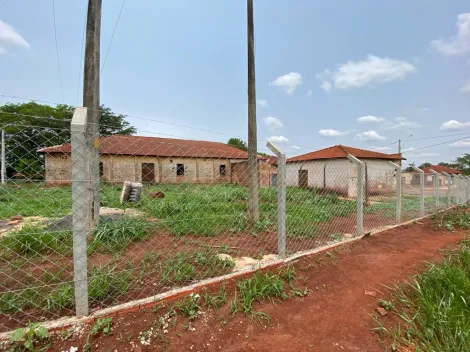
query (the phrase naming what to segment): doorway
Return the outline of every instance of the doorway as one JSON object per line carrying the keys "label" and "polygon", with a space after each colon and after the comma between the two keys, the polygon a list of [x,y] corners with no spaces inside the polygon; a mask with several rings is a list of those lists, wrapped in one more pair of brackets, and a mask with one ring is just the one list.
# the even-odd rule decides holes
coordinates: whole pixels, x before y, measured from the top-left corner
{"label": "doorway", "polygon": [[307,188],[308,186],[308,170],[299,170],[299,187],[302,188]]}
{"label": "doorway", "polygon": [[142,163],[142,178],[141,176],[142,182],[150,183],[154,183],[155,181],[155,167],[154,163]]}

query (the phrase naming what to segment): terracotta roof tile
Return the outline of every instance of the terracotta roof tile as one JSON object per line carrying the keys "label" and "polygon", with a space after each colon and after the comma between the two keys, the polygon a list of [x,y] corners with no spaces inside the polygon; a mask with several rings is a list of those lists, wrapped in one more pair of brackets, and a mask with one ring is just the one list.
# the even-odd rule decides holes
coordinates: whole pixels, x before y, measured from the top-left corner
{"label": "terracotta roof tile", "polygon": [[315,151],[305,154],[294,157],[288,159],[287,162],[294,162],[314,160],[329,159],[346,158],[348,154],[356,157],[360,159],[373,159],[396,160],[402,160],[399,154],[387,154],[361,149],[340,145],[336,145],[331,147]]}
{"label": "terracotta roof tile", "polygon": [[[153,156],[172,157],[190,157],[213,158],[248,159],[248,153],[223,143],[217,142],[190,140],[164,138],[137,136],[109,136],[99,138],[99,146],[100,154],[123,155]],[[70,142],[59,146],[47,147],[38,151],[42,153],[71,153],[71,147]]]}
{"label": "terracotta roof tile", "polygon": [[[456,169],[451,168],[449,167],[437,165],[431,165],[433,166],[423,168],[422,170],[426,173],[431,173],[431,169],[439,173],[445,172],[449,174],[462,174],[462,172]],[[417,171],[413,171],[416,173],[417,173]]]}

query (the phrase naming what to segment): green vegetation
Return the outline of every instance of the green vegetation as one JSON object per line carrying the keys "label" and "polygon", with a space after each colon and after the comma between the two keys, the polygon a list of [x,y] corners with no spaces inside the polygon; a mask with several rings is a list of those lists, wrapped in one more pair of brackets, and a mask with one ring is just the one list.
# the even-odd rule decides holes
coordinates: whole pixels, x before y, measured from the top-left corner
{"label": "green vegetation", "polygon": [[431,217],[435,227],[441,229],[443,228],[453,232],[457,228],[464,230],[470,229],[470,215],[466,213],[465,208],[461,210],[457,209],[457,210],[436,214]]}
{"label": "green vegetation", "polygon": [[118,219],[101,219],[99,224],[93,233],[93,241],[88,249],[90,253],[97,249],[102,248],[106,251],[111,252],[121,251],[127,247],[130,243],[140,241],[146,238],[154,225],[143,219],[131,216],[123,216]]}
{"label": "green vegetation", "polygon": [[238,282],[234,299],[231,304],[230,310],[233,313],[240,311],[250,316],[259,320],[261,318],[268,318],[266,314],[262,312],[253,312],[253,303],[258,300],[277,298],[285,298],[287,297],[284,291],[284,282],[280,274],[269,272],[262,273],[258,272],[250,278]]}
{"label": "green vegetation", "polygon": [[190,320],[195,320],[198,316],[199,312],[201,308],[199,304],[200,299],[200,295],[191,293],[188,297],[180,301],[176,304],[178,311],[188,318]]}
{"label": "green vegetation", "polygon": [[53,251],[63,253],[67,253],[71,254],[72,240],[71,231],[54,231],[48,230],[41,226],[26,225],[19,230],[13,231],[1,239],[0,244],[0,248],[8,258],[11,253],[15,253],[18,255],[33,255],[49,253]]}
{"label": "green vegetation", "polygon": [[470,311],[469,307],[470,293],[470,243],[467,239],[461,245],[460,249],[450,253],[445,261],[439,264],[431,265],[427,271],[419,275],[412,281],[403,286],[397,287],[395,310],[398,316],[405,322],[394,331],[390,331],[382,326],[378,328],[381,332],[390,334],[394,342],[391,349],[395,349],[400,345],[415,345],[417,351],[462,352],[470,350]]}
{"label": "green vegetation", "polygon": [[224,284],[217,295],[211,295],[206,291],[203,296],[205,306],[210,309],[216,309],[222,306],[226,303],[227,294],[226,293],[225,284]]}
{"label": "green vegetation", "polygon": [[[30,324],[26,327],[15,330],[10,337],[11,348],[10,351],[20,351],[24,350],[29,351],[41,351],[36,348],[36,344],[42,340],[46,340],[50,337],[47,329],[37,323],[33,323],[35,324]],[[47,350],[48,347],[40,350]]]}

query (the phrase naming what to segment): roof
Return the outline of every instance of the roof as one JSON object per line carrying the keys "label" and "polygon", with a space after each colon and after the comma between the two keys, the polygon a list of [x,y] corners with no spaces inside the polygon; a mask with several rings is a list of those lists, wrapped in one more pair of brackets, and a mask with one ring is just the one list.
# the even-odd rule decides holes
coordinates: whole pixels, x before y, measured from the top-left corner
{"label": "roof", "polygon": [[269,155],[267,156],[259,156],[259,159],[264,161],[269,164],[274,165],[276,166],[278,163],[278,157],[276,156]]}
{"label": "roof", "polygon": [[336,145],[331,147],[315,151],[305,154],[294,157],[288,159],[287,162],[297,162],[314,160],[329,159],[333,159],[346,158],[348,154],[360,159],[380,159],[393,161],[394,160],[402,160],[403,158],[398,154],[388,154],[345,146],[341,145]]}
{"label": "roof", "polygon": [[[462,174],[462,172],[456,169],[444,166],[438,165],[431,165],[430,167],[426,167],[422,169],[424,172],[425,173],[431,173],[430,169],[431,170],[435,170],[433,171],[440,173],[445,172],[449,174]],[[413,171],[416,172],[418,171]]]}
{"label": "roof", "polygon": [[[108,136],[99,138],[99,148],[100,154],[117,155],[157,156],[166,157],[188,157],[246,159],[248,158],[248,153],[223,143],[217,142],[163,138],[139,136]],[[43,148],[37,151],[43,153],[71,153],[71,147],[70,142],[62,145]]]}

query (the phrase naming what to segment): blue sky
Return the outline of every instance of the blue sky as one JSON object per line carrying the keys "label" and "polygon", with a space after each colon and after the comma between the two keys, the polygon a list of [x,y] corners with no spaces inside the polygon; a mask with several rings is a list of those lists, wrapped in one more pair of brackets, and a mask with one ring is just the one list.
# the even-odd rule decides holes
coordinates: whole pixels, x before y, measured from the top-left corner
{"label": "blue sky", "polygon": [[[395,153],[398,139],[411,139],[404,144],[405,156],[415,163],[448,161],[465,152],[470,153],[470,139],[415,151],[411,150],[470,136],[470,5],[464,0],[443,1],[433,0],[361,1],[255,0],[255,21],[258,137],[260,150],[265,151],[268,137],[277,142],[290,156],[338,144]],[[187,138],[226,141],[231,136],[245,137],[247,133],[246,1],[224,0],[183,1],[127,0],[124,7],[101,78],[101,102],[116,112],[132,115],[129,120],[143,134],[159,136],[169,135]],[[0,94],[75,105],[81,105],[81,70],[82,42],[87,0],[55,0],[57,35],[64,98],[61,92],[55,48],[52,8],[52,1],[0,0]],[[103,0],[102,33],[102,64],[122,5],[122,0]],[[141,119],[147,118],[214,131],[209,132]],[[0,96],[0,104],[16,100]],[[436,136],[441,138],[412,140]]]}

